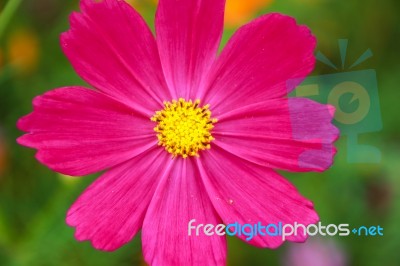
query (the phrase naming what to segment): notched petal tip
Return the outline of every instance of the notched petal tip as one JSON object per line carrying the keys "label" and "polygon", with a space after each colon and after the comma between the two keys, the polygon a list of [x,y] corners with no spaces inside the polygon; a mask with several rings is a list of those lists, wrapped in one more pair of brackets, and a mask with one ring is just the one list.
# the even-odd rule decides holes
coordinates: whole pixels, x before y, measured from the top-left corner
{"label": "notched petal tip", "polygon": [[24,132],[29,132],[29,130],[28,121],[31,114],[27,114],[29,115],[26,115],[18,119],[16,125],[17,129],[18,129]]}
{"label": "notched petal tip", "polygon": [[87,225],[78,220],[75,215],[75,208],[73,204],[68,211],[65,221],[66,224],[74,229],[74,236],[77,241],[82,242],[88,241],[95,249],[107,252],[111,252],[116,250],[122,246],[129,242],[129,240],[121,243],[117,245],[104,241],[103,240],[101,235],[96,233],[92,234],[85,233],[85,228]]}
{"label": "notched petal tip", "polygon": [[[77,241],[82,242],[89,242],[92,246],[93,248],[106,252],[112,252],[121,247],[119,246],[112,246],[105,243],[98,239],[94,238],[89,238],[84,235],[80,229],[79,226],[72,226],[70,227],[74,227],[75,231],[74,236]],[[127,243],[127,242],[123,244],[121,245],[123,245]]]}
{"label": "notched petal tip", "polygon": [[[329,104],[325,105],[327,106],[329,114],[331,117],[331,123],[333,139],[332,138],[332,143],[336,142],[340,137],[340,131],[338,127],[337,127],[332,123],[335,118],[336,108],[335,106]],[[335,155],[337,151],[335,147],[333,146],[334,149],[333,156]]]}
{"label": "notched petal tip", "polygon": [[32,134],[26,133],[28,134],[25,134],[17,138],[16,141],[18,144],[29,148],[34,148],[34,149],[36,148],[34,144],[35,143],[31,143],[33,142],[29,140],[29,139],[31,135]]}
{"label": "notched petal tip", "polygon": [[[277,13],[272,13],[272,18],[279,20],[284,21],[288,24],[287,28],[296,28],[298,33],[299,33],[309,42],[308,45],[311,53],[315,50],[317,43],[317,39],[308,26],[298,23],[299,22],[295,18],[288,15]],[[315,56],[310,57],[310,59],[314,61],[314,64],[316,60]]]}
{"label": "notched petal tip", "polygon": [[336,111],[336,107],[332,105],[328,104],[327,107],[330,114],[332,118],[333,120],[334,118],[334,116]]}

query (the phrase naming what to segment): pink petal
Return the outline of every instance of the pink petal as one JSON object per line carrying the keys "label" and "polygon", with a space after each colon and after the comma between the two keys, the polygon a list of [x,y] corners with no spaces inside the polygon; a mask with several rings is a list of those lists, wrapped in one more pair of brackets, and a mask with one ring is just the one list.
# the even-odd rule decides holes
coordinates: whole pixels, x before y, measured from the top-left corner
{"label": "pink petal", "polygon": [[[277,224],[281,222],[284,224],[293,224],[296,222],[306,225],[313,224],[319,220],[311,202],[300,195],[296,188],[283,178],[271,169],[256,165],[236,157],[214,146],[211,150],[203,153],[198,161],[198,166],[205,186],[215,208],[225,224],[229,224],[237,222],[242,225],[245,224],[256,224],[259,222],[265,226],[271,223]],[[265,236],[257,235],[248,243],[261,247],[275,248],[282,244],[282,236]],[[288,238],[289,241],[303,242],[306,238],[299,229],[300,234]],[[247,237],[242,235],[240,238],[244,239]]]}
{"label": "pink petal", "polygon": [[194,230],[191,236],[188,235],[188,224],[190,220],[195,219],[195,225],[210,223],[217,226],[220,222],[202,184],[201,179],[192,159],[187,159],[177,158],[170,174],[165,176],[161,181],[151,202],[145,218],[142,233],[142,239],[144,256],[147,263],[154,266],[161,265],[172,265],[176,266],[183,265],[225,265],[226,249],[226,240],[224,236],[207,236],[201,233],[197,237]]}
{"label": "pink petal", "polygon": [[203,86],[203,82],[216,56],[223,30],[223,17],[225,0],[194,0],[188,1],[166,0],[160,0],[156,16],[156,23],[155,21],[158,48],[160,52],[160,56],[167,83],[174,92],[173,98],[183,97],[187,99],[194,99],[195,93]]}
{"label": "pink petal", "polygon": [[292,171],[323,171],[331,166],[336,150],[332,143],[338,138],[338,129],[331,124],[332,116],[332,107],[302,98],[293,98],[287,99],[283,98],[249,105],[232,111],[219,116],[213,132],[215,139],[214,144],[244,159],[264,166]]}
{"label": "pink petal", "polygon": [[18,120],[18,128],[29,133],[19,138],[18,143],[38,150],[36,157],[39,161],[55,171],[74,176],[84,175],[99,171],[125,161],[156,145],[157,141],[153,131],[154,126],[150,119],[138,113],[129,107],[98,92],[80,87],[70,87],[53,90],[35,98],[33,102],[34,112]]}
{"label": "pink petal", "polygon": [[72,206],[68,212],[67,216],[67,220],[68,225],[76,227],[75,237],[81,241],[86,240],[90,240],[95,248],[108,251],[114,250],[131,240],[141,227],[143,222],[146,211],[160,178],[163,174],[168,172],[173,162],[168,154],[161,149],[157,148],[111,169],[100,177],[89,187],[84,192]]}
{"label": "pink petal", "polygon": [[313,53],[316,43],[308,28],[304,26],[298,26],[293,18],[279,14],[265,15],[242,27],[237,31],[225,47],[217,61],[212,68],[208,83],[209,89],[205,95],[198,95],[205,103],[209,103],[216,113],[222,113],[229,110],[252,103],[283,97],[297,85],[313,70],[315,61]]}
{"label": "pink petal", "polygon": [[64,52],[79,75],[86,81],[97,89],[151,116],[162,105],[162,101],[171,97],[165,82],[154,37],[145,22],[137,12],[129,5],[125,1],[107,0],[96,3],[94,0],[81,0],[81,7],[82,13],[73,13],[70,18],[71,29],[61,35],[61,44]]}

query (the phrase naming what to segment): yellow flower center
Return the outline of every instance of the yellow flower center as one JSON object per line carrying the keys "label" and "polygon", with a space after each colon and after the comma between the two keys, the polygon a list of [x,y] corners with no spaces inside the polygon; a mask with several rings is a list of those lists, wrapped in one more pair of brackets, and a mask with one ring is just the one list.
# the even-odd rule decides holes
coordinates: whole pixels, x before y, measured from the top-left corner
{"label": "yellow flower center", "polygon": [[160,111],[156,111],[151,120],[158,123],[154,130],[157,134],[158,141],[158,145],[165,147],[165,150],[172,154],[174,157],[181,156],[186,159],[189,156],[199,156],[198,151],[203,150],[210,149],[210,142],[215,139],[211,136],[211,131],[218,119],[212,119],[208,104],[199,108],[200,100],[193,101],[191,100],[187,101],[182,98],[178,100],[173,100],[170,102],[164,101],[164,109]]}

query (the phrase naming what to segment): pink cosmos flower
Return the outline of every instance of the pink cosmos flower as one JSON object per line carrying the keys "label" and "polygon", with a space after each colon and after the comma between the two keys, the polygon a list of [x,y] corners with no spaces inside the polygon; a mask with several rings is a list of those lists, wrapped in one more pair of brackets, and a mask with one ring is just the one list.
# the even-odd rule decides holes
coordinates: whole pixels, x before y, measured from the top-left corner
{"label": "pink cosmos flower", "polygon": [[[326,170],[331,164],[335,149],[332,144],[338,136],[338,131],[331,123],[333,108],[309,100],[298,98],[288,99],[287,95],[296,85],[287,86],[289,80],[301,80],[313,70],[315,60],[313,54],[316,41],[306,26],[298,26],[293,18],[279,14],[265,15],[242,27],[233,36],[221,53],[217,55],[223,28],[224,0],[160,0],[155,20],[156,38],[138,13],[122,0],[81,0],[81,13],[73,13],[70,19],[71,29],[61,35],[61,47],[78,74],[95,89],[74,86],[55,89],[35,98],[33,112],[19,120],[18,127],[29,133],[17,139],[20,144],[37,149],[36,158],[51,169],[64,174],[80,176],[106,170],[76,201],[67,213],[67,224],[76,227],[77,240],[90,240],[95,248],[108,251],[115,250],[132,239],[141,229],[144,259],[152,265],[224,265],[226,260],[226,238],[218,236],[188,236],[188,222],[193,219],[204,224],[264,222],[262,223],[292,223],[296,221],[307,225],[319,221],[311,202],[300,195],[296,188],[273,169],[280,169],[297,172]],[[283,243],[280,237],[256,236],[249,243],[260,247],[275,248]],[[289,241],[303,242],[305,236],[290,236]]]}

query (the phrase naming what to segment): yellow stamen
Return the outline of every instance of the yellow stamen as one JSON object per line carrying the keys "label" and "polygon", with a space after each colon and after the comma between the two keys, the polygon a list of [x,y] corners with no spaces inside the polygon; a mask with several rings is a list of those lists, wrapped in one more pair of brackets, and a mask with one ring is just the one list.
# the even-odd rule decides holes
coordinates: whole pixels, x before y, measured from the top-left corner
{"label": "yellow stamen", "polygon": [[164,101],[164,109],[160,111],[156,111],[151,120],[158,123],[154,130],[157,133],[158,145],[165,147],[165,150],[173,155],[173,157],[181,156],[186,159],[189,156],[199,156],[198,151],[203,150],[210,149],[210,142],[215,139],[211,136],[211,131],[218,120],[211,118],[211,112],[208,104],[200,108],[200,100],[193,101],[191,100],[187,101],[182,98],[178,100],[173,100],[170,102]]}

